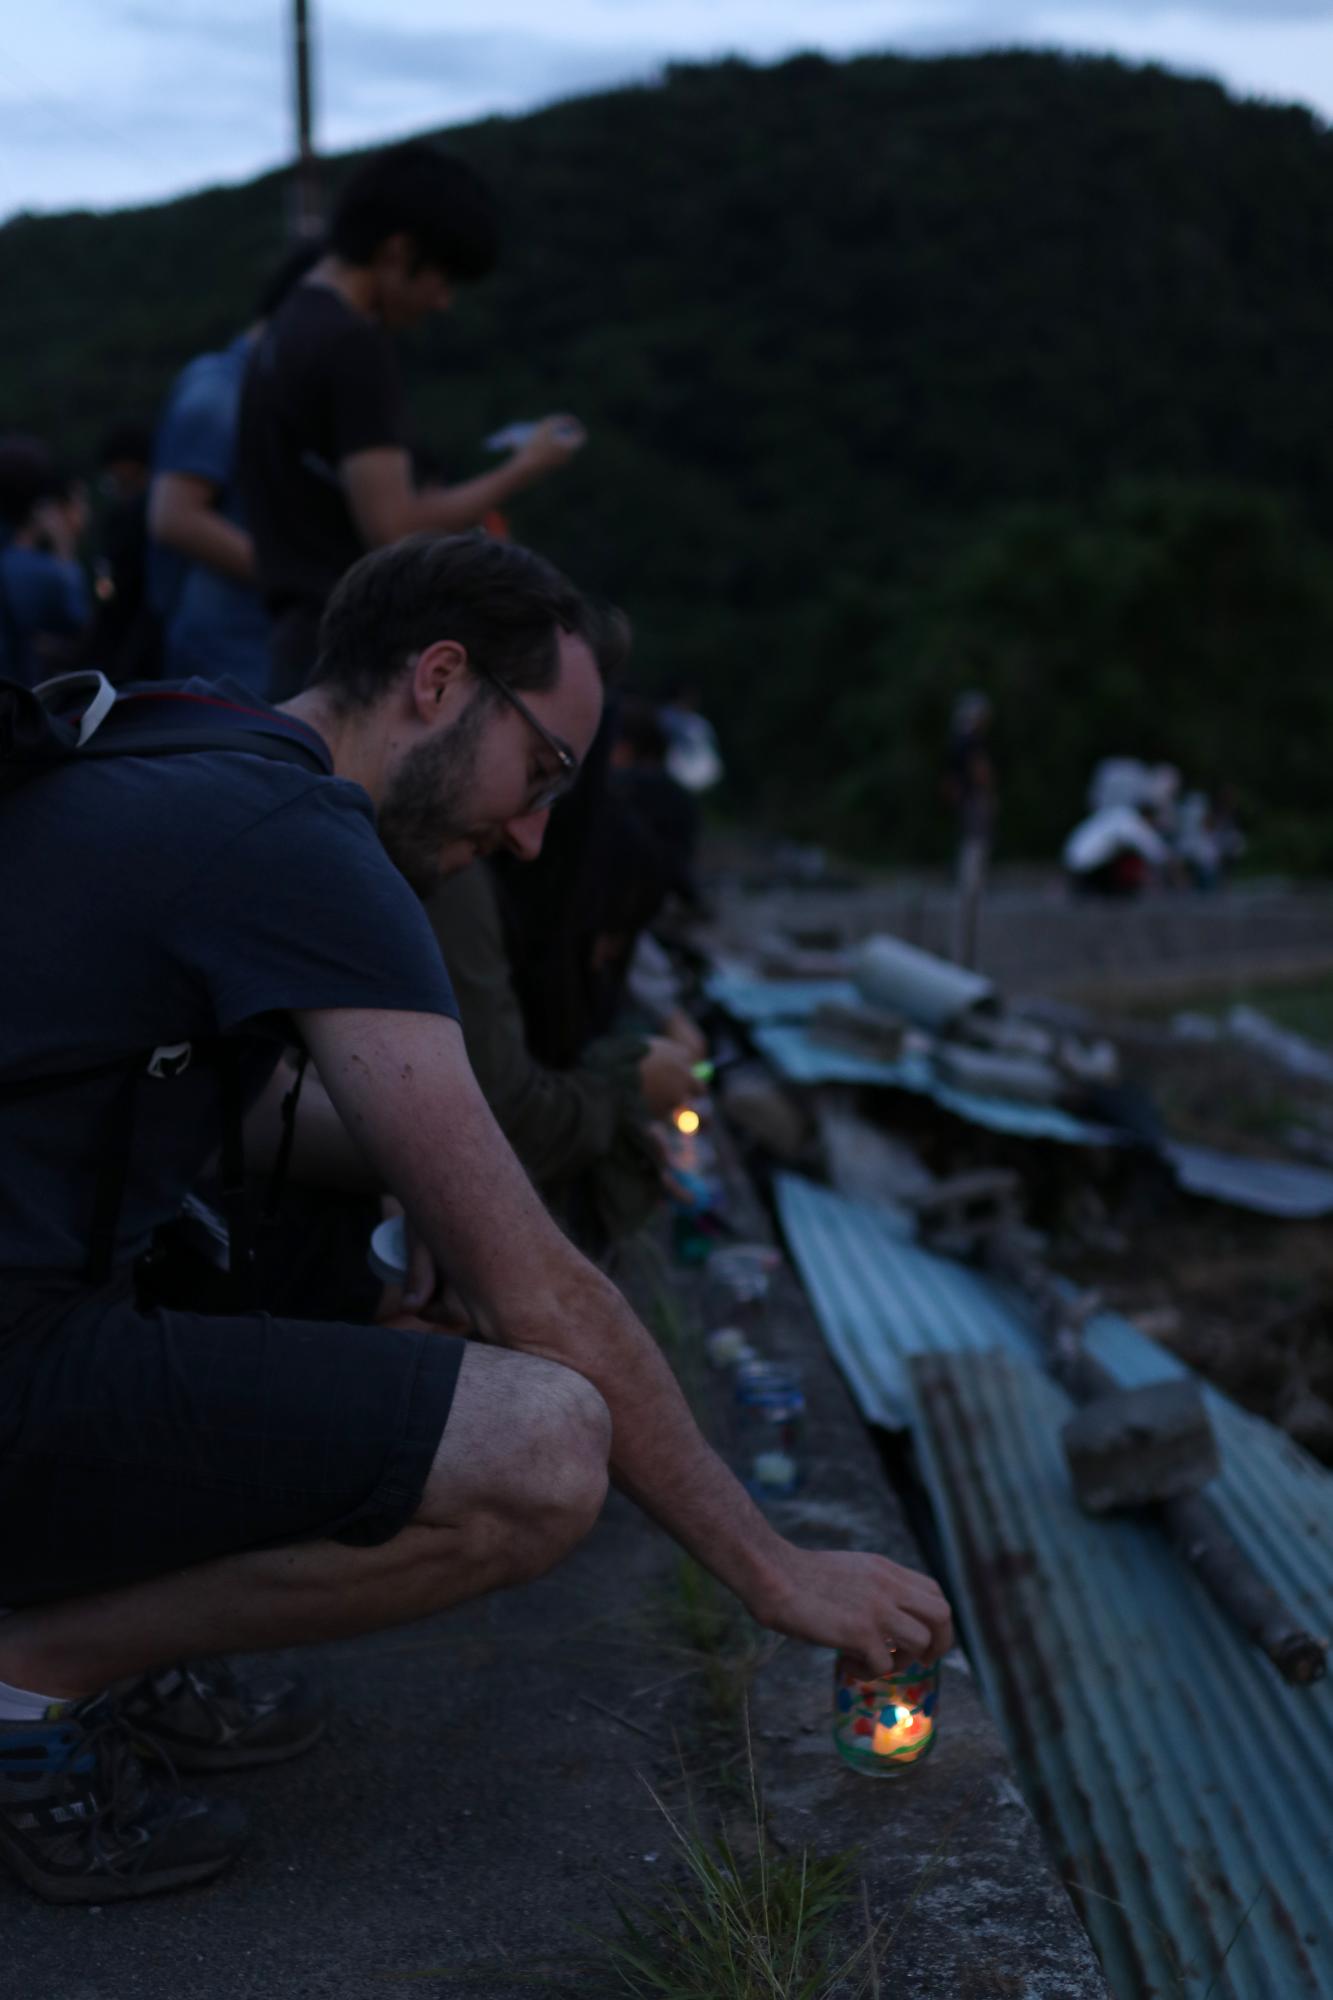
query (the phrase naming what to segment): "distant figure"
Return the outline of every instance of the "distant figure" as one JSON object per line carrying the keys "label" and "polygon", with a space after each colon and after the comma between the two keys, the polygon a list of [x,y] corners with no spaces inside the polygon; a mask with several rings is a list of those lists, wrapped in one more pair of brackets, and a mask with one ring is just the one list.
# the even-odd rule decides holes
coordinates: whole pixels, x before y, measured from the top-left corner
{"label": "distant figure", "polygon": [[569,460],[585,441],[582,427],[570,417],[549,417],[535,426],[499,466],[461,484],[417,488],[412,480],[392,334],[449,310],[457,283],[483,278],[497,262],[498,234],[492,193],[464,163],[426,143],[411,143],[378,155],[352,177],[334,210],[327,253],[275,314],[251,355],[243,389],[238,464],[262,588],[273,621],[271,698],[283,701],[303,686],[315,660],[319,616],[335,582],[365,551],[419,532],[449,534],[476,527],[510,498]]}
{"label": "distant figure", "polygon": [[286,294],[323,254],[321,245],[309,244],[287,258],[260,295],[255,322],[220,352],[204,354],[189,363],[173,384],[156,434],[149,508],[149,597],[163,629],[164,672],[170,679],[233,677],[262,695],[270,676],[269,620],[259,593],[253,545],[237,477],[237,430],[244,373],[252,346]]}
{"label": "distant figure", "polygon": [[724,767],[716,734],[711,723],[700,713],[698,690],[691,685],[677,684],[669,693],[659,712],[659,719],[667,738],[666,768],[670,776],[689,792],[697,793],[713,788],[724,776]]}
{"label": "distant figure", "polygon": [[104,435],[98,450],[100,508],[96,527],[94,619],[80,661],[99,668],[118,684],[154,678],[161,673],[161,631],[149,601],[147,583],[148,543],[147,509],[152,451],[152,426],[134,417],[117,421]]}
{"label": "distant figure", "polygon": [[1067,841],[1061,857],[1074,893],[1123,900],[1135,898],[1157,877],[1169,873],[1173,859],[1172,849],[1159,833],[1146,811],[1127,804],[1112,804],[1097,809],[1078,825]]}
{"label": "distant figure", "polygon": [[993,843],[997,803],[997,787],[989,740],[993,709],[987,695],[970,691],[958,697],[952,714],[945,781],[945,794],[956,815],[958,827],[957,873],[953,957],[958,964],[970,967],[976,964],[980,907]]}
{"label": "distant figure", "polygon": [[671,775],[667,767],[668,739],[656,708],[644,698],[627,696],[620,705],[610,759],[612,796],[643,824],[658,850],[669,890],[693,908],[700,902],[694,871],[699,828],[699,809],[694,797]]}
{"label": "distant figure", "polygon": [[1221,787],[1214,799],[1199,790],[1188,792],[1180,803],[1176,835],[1177,853],[1192,885],[1201,892],[1210,892],[1220,887],[1231,864],[1243,853],[1246,844],[1237,819],[1234,795],[1229,787]]}
{"label": "distant figure", "polygon": [[91,603],[85,576],[75,556],[89,513],[83,489],[61,472],[39,441],[19,436],[0,440],[0,673],[31,686],[69,666],[77,642],[89,622]]}

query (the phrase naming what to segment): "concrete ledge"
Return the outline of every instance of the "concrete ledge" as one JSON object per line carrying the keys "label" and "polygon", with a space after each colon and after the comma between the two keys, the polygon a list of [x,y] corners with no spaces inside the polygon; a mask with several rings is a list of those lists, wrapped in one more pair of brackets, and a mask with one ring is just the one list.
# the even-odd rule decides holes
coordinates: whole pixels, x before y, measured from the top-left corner
{"label": "concrete ledge", "polygon": [[[865,1780],[840,1762],[831,1744],[832,1654],[788,1643],[782,1647],[757,1681],[752,1714],[773,1833],[787,1846],[827,1852],[858,1847],[874,1920],[885,1919],[894,1939],[882,1975],[895,2000],[1090,2000],[1107,1992],[1097,1960],[1015,1783],[1007,1755],[964,1655],[958,1650],[943,1664],[939,1740],[929,1759],[899,1779]],[[828,1354],[796,1279],[784,1273],[763,1337],[764,1350],[801,1368],[810,1410],[808,1476],[799,1497],[770,1509],[781,1530],[810,1545],[871,1547],[913,1567],[927,1567],[889,1485],[879,1456]]]}

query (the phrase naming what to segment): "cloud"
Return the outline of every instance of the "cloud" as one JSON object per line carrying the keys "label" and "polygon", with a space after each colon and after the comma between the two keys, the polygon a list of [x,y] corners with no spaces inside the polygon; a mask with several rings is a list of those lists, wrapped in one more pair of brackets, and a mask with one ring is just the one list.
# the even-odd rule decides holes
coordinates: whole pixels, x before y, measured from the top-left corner
{"label": "cloud", "polygon": [[397,104],[399,123],[447,124],[498,109],[513,109],[608,86],[655,70],[670,54],[670,42],[589,43],[540,33],[514,34],[506,31],[440,32],[375,22],[343,14],[330,16],[321,38],[321,75],[326,78],[324,106],[334,125],[354,121],[369,108],[381,114],[389,102]]}
{"label": "cloud", "polygon": [[[1311,103],[1333,113],[1333,51],[1329,0],[821,0],[817,12],[795,0],[562,0],[558,11],[529,0],[490,0],[477,28],[441,31],[439,0],[321,0],[314,22],[316,136],[332,150],[649,78],[668,60],[708,60],[729,52],[765,61],[810,46],[840,55],[871,47],[920,54],[1020,45],[1090,50],[1217,75],[1234,89]],[[292,144],[290,59],[285,40],[287,12],[272,0],[44,0],[40,8],[13,9],[0,81],[0,185],[10,203],[44,209],[161,200],[187,188],[248,177],[282,161]]]}

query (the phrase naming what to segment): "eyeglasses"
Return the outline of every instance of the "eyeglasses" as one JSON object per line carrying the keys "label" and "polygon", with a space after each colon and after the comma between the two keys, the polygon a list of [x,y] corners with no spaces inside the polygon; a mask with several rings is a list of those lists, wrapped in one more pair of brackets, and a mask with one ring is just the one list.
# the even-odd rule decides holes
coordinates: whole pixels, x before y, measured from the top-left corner
{"label": "eyeglasses", "polygon": [[527,808],[530,813],[548,810],[560,798],[570,791],[579,776],[580,760],[569,745],[545,726],[516,692],[507,682],[472,658],[471,666],[500,693],[528,724],[555,758],[559,767],[558,775],[552,776],[533,797]]}

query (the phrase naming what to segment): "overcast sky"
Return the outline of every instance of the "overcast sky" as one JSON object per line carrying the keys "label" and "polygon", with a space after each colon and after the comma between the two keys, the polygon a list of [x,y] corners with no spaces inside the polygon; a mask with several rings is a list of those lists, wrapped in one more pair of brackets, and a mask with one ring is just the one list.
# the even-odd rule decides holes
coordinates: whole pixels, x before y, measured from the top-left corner
{"label": "overcast sky", "polygon": [[[667,60],[741,54],[761,61],[811,46],[832,54],[887,50],[921,54],[1013,44],[1107,52],[1214,76],[1239,93],[1303,102],[1333,122],[1333,0],[918,0],[645,0],[490,0],[470,8],[443,0],[313,0],[317,140],[335,150],[650,76]],[[211,183],[242,180],[279,163],[291,149],[290,73],[286,39],[291,0],[9,0],[0,59],[0,212],[115,206],[156,200]]]}

